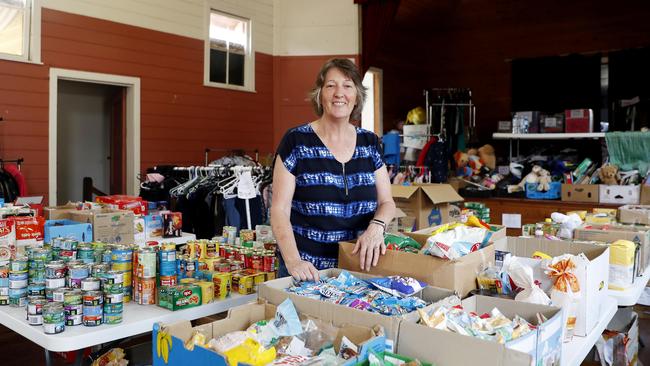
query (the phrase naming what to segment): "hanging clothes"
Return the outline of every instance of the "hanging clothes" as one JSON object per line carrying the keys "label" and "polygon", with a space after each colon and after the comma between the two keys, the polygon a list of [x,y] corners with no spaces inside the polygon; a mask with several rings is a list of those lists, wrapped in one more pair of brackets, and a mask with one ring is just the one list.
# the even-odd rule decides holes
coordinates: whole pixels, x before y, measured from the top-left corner
{"label": "hanging clothes", "polygon": [[27,187],[26,180],[18,166],[14,164],[5,164],[3,168],[7,173],[13,177],[15,181],[18,188],[19,196],[27,196]]}

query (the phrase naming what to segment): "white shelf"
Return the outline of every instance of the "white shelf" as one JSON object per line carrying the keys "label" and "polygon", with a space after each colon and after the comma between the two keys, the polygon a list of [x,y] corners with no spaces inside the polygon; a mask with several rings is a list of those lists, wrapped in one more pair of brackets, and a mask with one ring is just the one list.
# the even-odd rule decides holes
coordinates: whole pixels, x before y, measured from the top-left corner
{"label": "white shelf", "polygon": [[618,309],[616,300],[608,296],[604,304],[602,304],[600,318],[598,322],[594,328],[587,336],[583,337],[574,336],[571,342],[563,343],[561,363],[562,366],[576,366],[580,365],[597,341],[615,314]]}
{"label": "white shelf", "polygon": [[525,134],[503,133],[493,133],[493,139],[522,139],[537,140],[550,139],[554,140],[567,139],[595,138],[600,138],[605,137],[605,133],[601,132],[595,133],[531,133]]}
{"label": "white shelf", "polygon": [[643,276],[639,277],[635,277],[635,280],[632,286],[624,291],[608,290],[608,294],[612,297],[618,301],[618,306],[631,306],[635,305],[638,301],[647,284],[650,279],[650,266],[644,272]]}
{"label": "white shelf", "polygon": [[184,310],[171,311],[156,305],[140,305],[133,303],[125,303],[122,323],[114,325],[102,325],[94,327],[87,327],[82,325],[66,327],[64,332],[54,335],[44,334],[42,325],[33,326],[28,324],[26,320],[26,309],[7,306],[0,306],[0,323],[31,341],[48,350],[58,352],[72,351],[152,331],[153,324],[158,322],[169,323],[181,320],[192,320],[223,312],[233,307],[256,301],[257,293],[248,295],[233,294],[227,299]]}

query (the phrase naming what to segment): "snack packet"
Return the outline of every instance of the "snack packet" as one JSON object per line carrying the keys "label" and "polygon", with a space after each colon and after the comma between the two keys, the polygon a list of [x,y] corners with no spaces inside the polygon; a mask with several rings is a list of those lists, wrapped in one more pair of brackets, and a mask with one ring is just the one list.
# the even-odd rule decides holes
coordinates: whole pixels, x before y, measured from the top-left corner
{"label": "snack packet", "polygon": [[408,236],[392,234],[385,234],[384,238],[384,242],[387,248],[387,249],[414,253],[418,253],[421,247],[421,245],[416,241]]}
{"label": "snack packet", "polygon": [[293,336],[302,333],[302,328],[299,317],[293,304],[290,299],[285,299],[277,308],[273,323],[279,336]]}
{"label": "snack packet", "polygon": [[488,230],[484,228],[471,227],[460,224],[449,230],[445,231],[436,230],[427,240],[426,244],[420,252],[424,254],[453,260],[457,259],[471,252],[478,250],[483,244]]}
{"label": "snack packet", "polygon": [[379,289],[395,296],[404,297],[410,296],[422,290],[427,284],[410,277],[396,276],[391,276],[383,278],[374,278],[368,279],[368,282]]}

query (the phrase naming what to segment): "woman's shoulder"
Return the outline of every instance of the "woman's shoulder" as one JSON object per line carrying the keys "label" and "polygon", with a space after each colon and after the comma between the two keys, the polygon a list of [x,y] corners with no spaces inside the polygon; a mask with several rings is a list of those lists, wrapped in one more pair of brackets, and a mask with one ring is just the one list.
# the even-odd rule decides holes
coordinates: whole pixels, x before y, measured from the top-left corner
{"label": "woman's shoulder", "polygon": [[377,142],[379,138],[378,137],[375,133],[369,130],[360,127],[356,127],[357,134],[359,138],[359,140],[369,143],[373,144]]}
{"label": "woman's shoulder", "polygon": [[308,134],[306,135],[314,134],[314,130],[312,129],[311,124],[310,122],[297,126],[288,129],[285,134],[287,135],[291,135]]}
{"label": "woman's shoulder", "polygon": [[316,135],[311,127],[310,123],[306,123],[301,125],[290,128],[286,131],[281,141],[279,146],[280,148],[291,149],[297,145],[309,145],[314,144],[310,141],[312,141]]}

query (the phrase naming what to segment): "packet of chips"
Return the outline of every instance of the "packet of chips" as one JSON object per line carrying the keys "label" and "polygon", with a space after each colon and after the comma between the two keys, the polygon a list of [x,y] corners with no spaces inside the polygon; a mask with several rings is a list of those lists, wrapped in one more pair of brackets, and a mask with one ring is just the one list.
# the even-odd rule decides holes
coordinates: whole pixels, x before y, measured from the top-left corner
{"label": "packet of chips", "polygon": [[379,289],[395,296],[404,297],[411,296],[420,291],[427,286],[427,284],[410,277],[396,276],[390,276],[383,278],[374,278],[368,279],[368,282]]}
{"label": "packet of chips", "polygon": [[384,243],[389,250],[394,250],[407,252],[414,253],[418,253],[422,246],[416,241],[408,236],[392,234],[385,234],[384,239]]}

